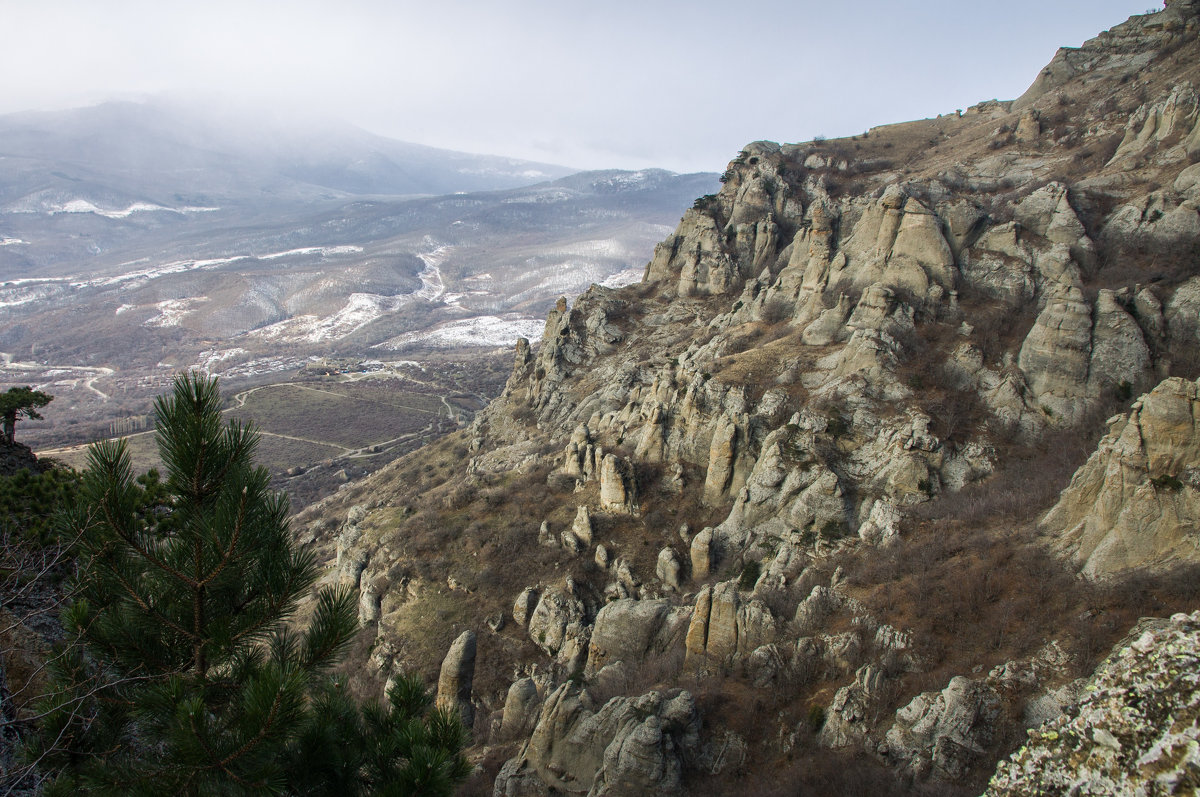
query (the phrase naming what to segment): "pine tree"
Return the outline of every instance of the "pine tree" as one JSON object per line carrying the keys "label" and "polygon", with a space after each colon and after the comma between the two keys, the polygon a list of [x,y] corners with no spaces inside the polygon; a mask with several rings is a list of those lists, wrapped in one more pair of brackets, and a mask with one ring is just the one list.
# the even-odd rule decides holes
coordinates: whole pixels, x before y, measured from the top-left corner
{"label": "pine tree", "polygon": [[3,441],[9,445],[15,445],[15,426],[18,418],[39,419],[43,418],[36,410],[45,406],[51,402],[54,397],[41,391],[35,391],[29,386],[13,387],[0,394],[0,419],[2,426]]}
{"label": "pine tree", "polygon": [[[134,476],[124,442],[102,442],[91,447],[82,498],[67,520],[80,536],[77,596],[64,619],[77,644],[64,650],[53,665],[56,688],[42,709],[47,717],[26,756],[53,777],[46,793],[203,794],[363,793],[392,789],[380,777],[430,784],[431,789],[390,794],[445,794],[466,775],[462,732],[445,716],[406,697],[383,706],[358,707],[328,675],[357,627],[353,594],[347,589],[320,591],[308,627],[300,632],[287,624],[301,598],[308,594],[319,572],[311,555],[292,546],[285,498],[269,489],[267,471],[252,464],[257,435],[248,425],[222,421],[217,380],[189,374],[175,378],[173,393],[156,401],[157,441],[166,476],[165,495],[156,500]],[[412,743],[406,748],[385,741],[400,727]],[[373,764],[379,750],[389,759],[384,769]],[[316,749],[313,739],[325,739],[325,749]]]}

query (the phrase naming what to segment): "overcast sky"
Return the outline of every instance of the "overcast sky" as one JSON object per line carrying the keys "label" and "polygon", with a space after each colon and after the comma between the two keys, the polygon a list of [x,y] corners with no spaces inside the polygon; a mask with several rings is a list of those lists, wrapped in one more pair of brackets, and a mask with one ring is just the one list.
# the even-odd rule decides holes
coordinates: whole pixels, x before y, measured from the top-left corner
{"label": "overcast sky", "polygon": [[903,0],[714,2],[710,0],[288,0],[281,2],[254,0],[0,0],[4,34],[0,55],[0,113],[73,107],[115,98],[168,96],[308,113],[346,121],[393,138],[448,148],[528,158],[583,168],[660,166],[682,171],[720,171],[744,144],[760,138],[789,142],[859,133],[871,126],[951,112],[984,99],[1018,97],[1060,46],[1074,46],[1133,15],[1162,5],[1151,0]]}

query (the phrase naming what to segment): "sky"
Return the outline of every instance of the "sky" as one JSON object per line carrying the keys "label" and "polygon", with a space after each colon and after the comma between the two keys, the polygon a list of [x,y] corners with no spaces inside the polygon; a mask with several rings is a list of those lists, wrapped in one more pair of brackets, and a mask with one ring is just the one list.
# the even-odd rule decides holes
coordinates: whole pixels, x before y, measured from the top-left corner
{"label": "sky", "polygon": [[80,107],[112,99],[164,98],[301,118],[345,121],[391,138],[464,151],[512,156],[582,168],[667,168],[678,171],[721,171],[747,142],[763,139],[792,142],[860,133],[872,126],[948,113],[986,99],[1019,97],[1060,46],[1075,46],[1132,15],[1162,8],[1155,0],[908,0],[714,2],[710,0],[290,0],[0,0],[4,31],[0,55],[0,113]]}

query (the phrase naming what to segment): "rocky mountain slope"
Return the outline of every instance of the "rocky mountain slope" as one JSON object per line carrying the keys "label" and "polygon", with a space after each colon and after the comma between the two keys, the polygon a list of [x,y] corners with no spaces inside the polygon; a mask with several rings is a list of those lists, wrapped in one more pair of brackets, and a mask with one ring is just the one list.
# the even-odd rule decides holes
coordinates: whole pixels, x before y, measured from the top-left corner
{"label": "rocky mountain slope", "polygon": [[[1080,47],[1061,51],[1018,101],[991,102],[837,141],[749,144],[723,174],[721,191],[700,198],[657,249],[641,283],[620,290],[596,286],[550,312],[540,344],[516,346],[515,365],[503,396],[472,427],[353,485],[299,517],[301,538],[329,559],[330,578],[358,586],[363,637],[355,655],[355,689],[376,691],[395,670],[434,672],[444,699],[471,711],[480,768],[470,793],[980,793],[1000,760],[1017,749],[1034,727],[1101,728],[1079,707],[1079,680],[1145,615],[1196,610],[1196,380],[1200,375],[1200,2],[1172,0],[1164,10],[1131,18]],[[1030,745],[989,787],[994,794],[1033,793],[1013,775],[1077,760],[1050,750],[1059,731],[1032,731]],[[1137,754],[1104,762],[1107,778],[1136,766]]]}

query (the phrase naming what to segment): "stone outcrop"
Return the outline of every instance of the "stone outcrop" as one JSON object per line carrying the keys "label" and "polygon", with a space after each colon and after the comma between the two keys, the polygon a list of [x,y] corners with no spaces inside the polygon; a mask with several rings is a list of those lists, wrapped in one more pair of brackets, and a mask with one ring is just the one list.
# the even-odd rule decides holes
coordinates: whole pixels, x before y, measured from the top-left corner
{"label": "stone outcrop", "polygon": [[959,676],[952,679],[943,691],[920,694],[896,713],[896,721],[886,735],[887,755],[895,762],[918,778],[933,777],[937,779],[954,781],[963,779],[982,761],[986,761],[997,735],[997,725],[1004,706],[1000,693],[988,683]]}
{"label": "stone outcrop", "polygon": [[1111,419],[1108,432],[1086,464],[1078,471],[1056,505],[1041,521],[1041,529],[1054,537],[1056,546],[1073,557],[1087,575],[1098,578],[1131,570],[1200,560],[1200,493],[1200,470],[1200,385],[1174,377],[1163,382],[1134,403],[1128,415]]}
{"label": "stone outcrop", "polygon": [[1167,97],[1141,106],[1129,117],[1124,136],[1112,158],[1111,163],[1129,162],[1136,156],[1157,148],[1170,140],[1183,139],[1178,147],[1181,151],[1179,156],[1192,157],[1200,153],[1200,108],[1200,98],[1191,84],[1186,82],[1175,86]]}
{"label": "stone outcrop", "polygon": [[712,505],[720,503],[730,487],[735,464],[738,440],[738,425],[735,418],[723,415],[719,420],[713,434],[709,452],[708,465],[704,488],[704,501]]}
{"label": "stone outcrop", "polygon": [[667,588],[679,590],[685,573],[682,560],[674,548],[663,548],[660,552],[656,562],[656,576]]}
{"label": "stone outcrop", "polygon": [[653,258],[646,268],[645,280],[652,281],[676,279],[676,292],[681,296],[724,294],[734,289],[738,280],[738,269],[731,257],[723,250],[724,235],[712,217],[696,210],[690,210],[685,213],[677,231],[656,247]]}
{"label": "stone outcrop", "polygon": [[620,459],[610,453],[603,456],[600,468],[600,499],[601,509],[611,512],[630,514],[637,513],[636,481],[633,475],[633,468],[628,460]]}
{"label": "stone outcrop", "polygon": [[862,746],[867,740],[867,735],[879,712],[878,703],[884,680],[882,670],[872,665],[865,665],[856,672],[854,682],[837,690],[827,710],[825,720],[819,735],[820,745],[836,749]]}
{"label": "stone outcrop", "polygon": [[452,644],[442,664],[438,682],[436,701],[438,708],[458,713],[466,729],[472,728],[474,721],[474,709],[472,703],[472,692],[477,649],[476,634],[469,630],[463,632]]}
{"label": "stone outcrop", "polygon": [[955,279],[954,256],[936,215],[924,203],[907,195],[899,185],[890,185],[882,196],[867,207],[830,267],[828,282],[832,287],[841,284],[860,290],[876,284],[889,288],[903,290],[922,300],[933,284],[947,290],[953,288]]}
{"label": "stone outcrop", "polygon": [[683,762],[700,748],[700,723],[692,697],[687,691],[652,692],[636,697],[616,697],[597,710],[586,693],[568,682],[547,696],[532,736],[519,755],[504,764],[494,786],[495,797],[519,797],[551,793],[599,796],[604,795],[680,794]]}
{"label": "stone outcrop", "polygon": [[542,697],[536,681],[529,676],[513,682],[507,693],[502,713],[501,732],[506,738],[516,738],[524,735],[531,731],[537,719]]}
{"label": "stone outcrop", "polygon": [[1151,353],[1142,329],[1111,290],[1100,290],[1093,309],[1076,284],[1050,297],[1021,347],[1018,362],[1041,409],[1059,422],[1072,422],[1100,395],[1111,395],[1114,388],[1123,385],[1126,391],[1145,384],[1150,375]]}
{"label": "stone outcrop", "polygon": [[687,661],[694,666],[720,668],[730,663],[735,656],[747,656],[756,648],[771,641],[777,631],[777,624],[768,607],[757,599],[741,597],[736,581],[727,581],[705,588],[697,595],[685,642]]}
{"label": "stone outcrop", "polygon": [[590,675],[611,663],[621,661],[635,666],[642,662],[660,657],[671,647],[681,641],[690,614],[685,607],[677,609],[668,599],[646,600],[622,599],[608,604],[598,612],[591,635],[586,671]]}
{"label": "stone outcrop", "polygon": [[364,532],[359,526],[368,515],[365,506],[357,505],[350,509],[344,522],[336,537],[336,551],[335,566],[341,585],[358,587],[362,575],[368,564],[369,553],[365,546],[359,544]]}
{"label": "stone outcrop", "polygon": [[[536,570],[500,592],[505,604],[527,582],[511,613],[517,624],[483,640],[513,654],[512,686],[489,684],[490,737],[522,747],[497,780],[497,794],[669,793],[679,788],[678,764],[716,773],[782,760],[810,732],[794,723],[811,706],[827,707],[820,743],[888,765],[897,779],[976,783],[1028,724],[1056,716],[1079,697],[1062,675],[1081,664],[1064,656],[1050,667],[1012,660],[981,675],[988,652],[941,637],[928,648],[931,613],[878,602],[924,584],[878,589],[870,574],[897,572],[905,580],[929,558],[930,602],[961,567],[1004,567],[1037,508],[998,495],[1007,480],[1058,462],[1048,445],[1060,435],[1091,434],[1098,408],[1126,402],[1170,373],[1190,374],[1200,352],[1200,281],[1192,255],[1200,243],[1200,169],[1189,160],[1198,112],[1188,80],[1200,51],[1200,0],[1178,0],[1059,55],[1021,102],[984,102],[964,112],[839,141],[749,145],[730,164],[717,194],[700,198],[655,253],[641,286],[596,287],[553,308],[539,345],[520,344],[505,394],[476,417],[467,485],[444,501],[469,507],[451,522],[481,566],[477,597],[457,590],[451,600],[488,601],[498,573],[484,555],[511,556]],[[1109,434],[1041,524],[1045,538],[1092,577],[1152,571],[1197,559],[1196,383],[1169,379],[1109,424]],[[403,529],[389,550],[375,539],[401,510],[344,525],[338,575],[360,588],[362,618],[384,627],[398,582],[384,562],[413,554]],[[663,698],[615,697],[660,681],[682,685],[717,674],[723,697],[771,695],[782,707],[748,728],[713,711],[699,757],[688,758],[690,723],[666,719]],[[537,496],[539,516],[516,519],[517,539],[482,519],[510,490]],[[1064,649],[1075,650],[1108,622],[1087,614],[1061,632]],[[978,630],[998,645],[1045,645],[1053,636],[1014,642],[1012,617]],[[901,674],[932,668],[958,676],[919,695]],[[939,559],[942,529],[973,542]],[[921,656],[930,649],[945,649],[936,665]],[[675,534],[683,521],[703,531]]]}
{"label": "stone outcrop", "polygon": [[1087,268],[1093,267],[1096,255],[1095,248],[1070,201],[1068,187],[1061,182],[1054,182],[1034,192],[1018,204],[1014,210],[1015,221],[1024,229],[1047,240],[1051,244],[1066,245],[1075,262]]}
{"label": "stone outcrop", "polygon": [[528,634],[535,644],[570,670],[581,667],[586,659],[591,628],[587,621],[587,608],[579,595],[574,581],[569,576],[564,587],[550,587],[542,593],[528,622]]}
{"label": "stone outcrop", "polygon": [[708,578],[715,560],[714,541],[713,529],[706,527],[692,539],[689,550],[692,578],[698,581],[702,581]]}
{"label": "stone outcrop", "polygon": [[1200,756],[1200,613],[1174,615],[1168,620],[1146,620],[1102,664],[1079,692],[1081,699],[1070,711],[1030,731],[1027,743],[998,767],[986,790],[986,797],[1040,794],[1113,795],[1187,794],[1195,789]]}

